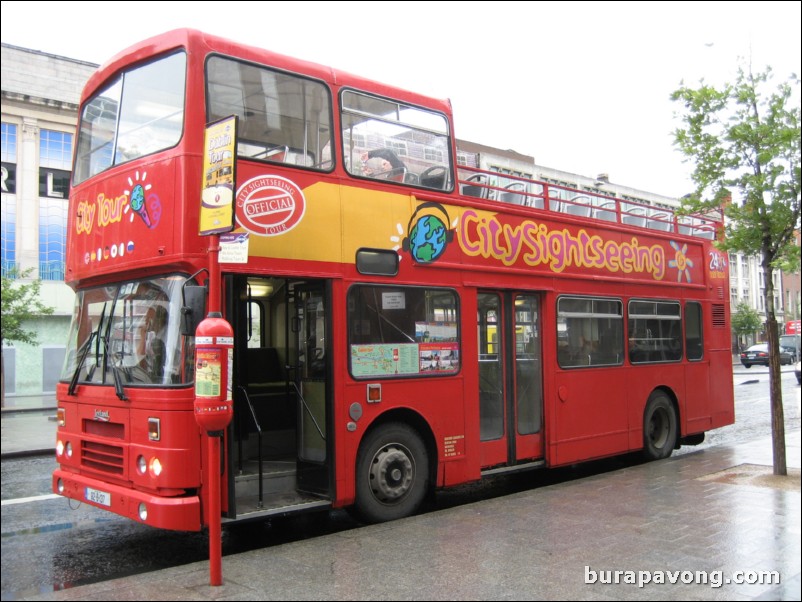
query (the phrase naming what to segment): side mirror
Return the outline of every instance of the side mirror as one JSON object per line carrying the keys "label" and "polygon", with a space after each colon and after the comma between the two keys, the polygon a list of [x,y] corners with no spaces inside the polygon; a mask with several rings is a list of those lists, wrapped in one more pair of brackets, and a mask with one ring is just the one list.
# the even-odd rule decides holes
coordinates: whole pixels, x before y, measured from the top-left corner
{"label": "side mirror", "polygon": [[207,290],[205,286],[191,285],[185,285],[182,290],[183,299],[181,329],[182,336],[195,336],[196,329],[206,314],[206,300]]}

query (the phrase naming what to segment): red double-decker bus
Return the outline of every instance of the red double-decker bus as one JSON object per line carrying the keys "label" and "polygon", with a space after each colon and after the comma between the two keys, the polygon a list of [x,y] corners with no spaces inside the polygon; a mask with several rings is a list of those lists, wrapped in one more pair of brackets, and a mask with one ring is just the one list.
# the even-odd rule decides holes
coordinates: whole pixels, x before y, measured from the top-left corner
{"label": "red double-decker bus", "polygon": [[[508,470],[555,467],[637,450],[656,460],[734,420],[726,255],[713,247],[721,216],[684,216],[608,196],[457,165],[451,106],[443,101],[195,31],[177,30],[142,42],[111,59],[90,79],[82,95],[70,203],[67,280],[76,292],[76,304],[58,398],[57,468],[52,481],[53,491],[159,528],[198,530],[210,523],[206,433],[197,425],[192,409],[204,359],[196,357],[194,333],[214,294],[233,331],[232,373],[233,419],[224,432],[221,464],[223,521],[238,521],[321,508],[353,507],[365,521],[384,521],[414,513],[427,493]],[[202,189],[231,175],[230,167],[210,173],[204,158],[205,127],[236,116],[234,230],[220,235],[219,263],[211,261],[211,237],[200,235]]]}

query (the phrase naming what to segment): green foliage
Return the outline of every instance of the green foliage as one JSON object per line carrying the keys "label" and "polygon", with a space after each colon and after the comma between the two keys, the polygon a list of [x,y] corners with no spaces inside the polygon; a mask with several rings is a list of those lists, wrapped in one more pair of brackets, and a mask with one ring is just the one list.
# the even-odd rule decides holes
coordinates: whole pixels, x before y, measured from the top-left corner
{"label": "green foliage", "polygon": [[683,211],[690,213],[717,209],[733,190],[737,200],[724,206],[727,219],[723,249],[762,256],[770,268],[798,268],[800,250],[793,234],[800,224],[800,79],[794,75],[786,82],[771,90],[771,69],[767,67],[765,72],[756,74],[739,69],[736,82],[718,89],[703,83],[696,89],[682,85],[670,98],[683,104],[682,126],[675,131],[675,145],[694,165],[692,176],[697,188],[683,203]]}
{"label": "green foliage", "polygon": [[[672,94],[672,100],[683,102],[682,126],[675,131],[675,144],[695,165],[692,175],[697,190],[683,202],[683,212],[717,211],[723,205],[725,212],[725,239],[719,244],[723,249],[760,257],[764,284],[763,291],[770,358],[770,387],[774,475],[786,475],[784,417],[772,269],[799,265],[799,248],[794,233],[800,226],[800,147],[802,143],[800,128],[800,79],[794,75],[787,82],[770,91],[771,69],[759,74],[745,73],[741,67],[735,83],[719,89],[703,84],[697,89],[682,86]],[[733,202],[730,191],[737,195]]]}
{"label": "green foliage", "polygon": [[27,270],[18,274],[14,272],[2,277],[1,323],[0,330],[0,340],[8,342],[18,342],[30,344],[36,344],[36,338],[34,333],[23,328],[23,322],[36,318],[42,315],[51,315],[54,310],[40,301],[39,296],[41,281],[37,279],[27,283],[21,283],[17,278],[24,279],[30,275],[31,270]]}
{"label": "green foliage", "polygon": [[758,331],[762,328],[762,320],[758,312],[745,303],[740,303],[732,314],[731,319],[731,325],[733,330],[737,336],[742,336],[751,334]]}

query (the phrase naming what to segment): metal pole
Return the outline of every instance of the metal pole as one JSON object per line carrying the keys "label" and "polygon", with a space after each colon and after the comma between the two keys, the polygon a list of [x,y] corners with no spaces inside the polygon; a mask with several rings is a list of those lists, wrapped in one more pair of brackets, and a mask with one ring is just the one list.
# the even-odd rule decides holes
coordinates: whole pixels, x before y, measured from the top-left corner
{"label": "metal pole", "polygon": [[210,569],[210,586],[222,586],[222,553],[221,524],[220,447],[222,432],[208,432],[208,450],[209,468],[208,472],[209,492],[209,547]]}

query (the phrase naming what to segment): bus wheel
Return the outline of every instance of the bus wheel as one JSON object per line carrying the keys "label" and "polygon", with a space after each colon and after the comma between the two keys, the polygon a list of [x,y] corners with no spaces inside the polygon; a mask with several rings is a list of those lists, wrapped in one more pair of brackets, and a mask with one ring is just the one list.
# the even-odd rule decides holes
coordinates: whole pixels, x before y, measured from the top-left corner
{"label": "bus wheel", "polygon": [[662,459],[670,456],[675,446],[677,438],[677,418],[672,404],[669,398],[665,393],[657,391],[650,396],[645,408],[643,431],[644,444],[643,453],[647,460],[653,460]]}
{"label": "bus wheel", "polygon": [[356,508],[359,517],[368,522],[383,522],[408,516],[415,512],[425,496],[428,485],[428,455],[423,441],[415,431],[405,424],[395,423],[378,427],[366,436],[361,445],[357,461]]}

